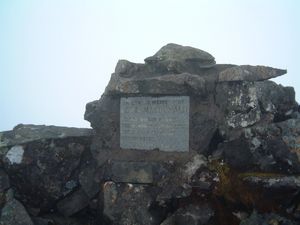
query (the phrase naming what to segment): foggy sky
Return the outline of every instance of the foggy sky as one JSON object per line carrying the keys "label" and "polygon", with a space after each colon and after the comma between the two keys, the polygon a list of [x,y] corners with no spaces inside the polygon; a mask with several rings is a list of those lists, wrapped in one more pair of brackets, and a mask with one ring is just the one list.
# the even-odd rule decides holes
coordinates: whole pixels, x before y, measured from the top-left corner
{"label": "foggy sky", "polygon": [[294,86],[297,93],[297,100],[300,101],[300,80],[299,75],[300,57],[300,1],[294,0],[223,0],[187,0],[183,1],[159,0],[146,1],[138,0],[117,1],[83,0],[0,0],[0,131],[11,129],[19,123],[41,124],[80,127],[89,127],[89,123],[83,119],[86,103],[100,98],[118,60],[123,59],[142,63],[143,59],[154,54],[159,48],[168,43],[174,43],[196,47],[212,54],[218,63],[265,65],[288,70],[288,74],[273,80],[286,86]]}

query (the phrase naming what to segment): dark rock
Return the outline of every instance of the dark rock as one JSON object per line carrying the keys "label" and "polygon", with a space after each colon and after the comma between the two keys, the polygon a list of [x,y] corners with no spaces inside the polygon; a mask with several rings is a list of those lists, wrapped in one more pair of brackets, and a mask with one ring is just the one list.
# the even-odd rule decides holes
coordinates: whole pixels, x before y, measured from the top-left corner
{"label": "dark rock", "polygon": [[283,122],[277,124],[277,125],[281,130],[282,139],[289,148],[289,151],[292,152],[296,153],[298,157],[298,161],[300,162],[300,118],[296,119],[293,119],[287,120]]}
{"label": "dark rock", "polygon": [[282,127],[286,127],[285,132],[288,132],[288,125],[292,130],[296,123],[297,122],[288,120],[281,123],[265,125],[259,125],[248,128],[243,131],[240,137],[234,140],[225,142],[219,145],[219,148],[223,153],[225,161],[230,165],[239,170],[246,171],[262,171],[267,172],[288,173],[288,174],[300,172],[300,164],[295,147],[295,141],[297,138],[297,131],[292,134],[287,133],[285,137],[282,134]]}
{"label": "dark rock", "polygon": [[33,218],[33,220],[35,225],[50,225],[55,224],[53,220],[49,219],[42,218],[36,217],[37,218]]}
{"label": "dark rock", "polygon": [[238,169],[239,170],[244,171],[254,167],[256,163],[255,159],[250,149],[250,148],[245,145],[245,141],[242,139],[237,139],[239,140],[234,140],[229,142],[225,142],[221,144],[219,148],[223,151],[223,156],[226,163],[227,163],[234,168]]}
{"label": "dark rock", "polygon": [[100,222],[92,218],[85,216],[83,217],[82,215],[81,217],[77,215],[76,216],[68,217],[63,216],[57,213],[51,213],[49,214],[45,214],[41,217],[34,217],[33,220],[35,225],[84,225],[98,225],[99,223]]}
{"label": "dark rock", "polygon": [[113,149],[118,147],[119,139],[119,124],[120,116],[119,111],[120,103],[120,99],[116,97],[104,95],[99,101],[95,101],[87,104],[86,107],[86,111],[84,117],[86,120],[91,121],[91,125],[96,132],[98,137],[101,137],[102,148],[109,148]]}
{"label": "dark rock", "polygon": [[258,213],[254,211],[249,218],[245,219],[241,221],[240,225],[279,225],[296,225],[299,223],[295,222],[294,222],[286,218],[280,216],[276,214],[270,213],[272,214],[258,214]]}
{"label": "dark rock", "polygon": [[79,182],[81,186],[84,191],[89,197],[90,199],[94,197],[100,191],[101,187],[100,181],[103,176],[102,175],[102,171],[99,171],[97,165],[97,164],[94,159],[91,158],[87,163],[87,165],[83,168],[81,170],[79,174]]}
{"label": "dark rock", "polygon": [[258,98],[262,111],[266,114],[271,114],[274,122],[278,122],[283,121],[290,118],[293,112],[297,111],[298,104],[295,100],[295,90],[291,87],[284,87],[281,85],[279,85],[272,81],[264,81],[262,82],[256,82],[255,87]]}
{"label": "dark rock", "polygon": [[158,222],[160,218],[155,218],[150,212],[150,207],[153,201],[151,194],[147,190],[148,186],[137,184],[118,184],[110,181],[105,183],[103,187],[103,194],[104,198],[103,202],[104,206],[103,212],[106,217],[109,218],[110,222],[115,225],[132,225],[137,224],[152,225],[159,224]]}
{"label": "dark rock", "polygon": [[[259,190],[256,195],[260,197],[260,202],[256,202],[256,207],[260,207],[262,209],[270,206],[279,213],[286,214],[288,208],[293,207],[293,203],[294,199],[296,199],[300,189],[300,176],[288,176],[272,174],[267,175],[255,174],[249,174],[245,174],[242,176],[246,186],[250,187],[254,190]],[[288,214],[292,214],[291,212]]]}
{"label": "dark rock", "polygon": [[8,150],[4,157],[4,167],[10,178],[11,184],[17,188],[19,196],[23,204],[34,208],[37,207],[43,210],[48,210],[54,207],[55,202],[74,190],[79,185],[78,178],[78,174],[81,167],[84,167],[89,151],[92,134],[91,130],[87,129],[82,129],[39,126],[29,126],[23,125],[17,127],[12,131],[2,133]]}
{"label": "dark rock", "polygon": [[57,208],[59,212],[66,216],[70,216],[78,212],[84,208],[88,206],[89,202],[89,196],[81,189],[78,190],[72,193],[65,198],[61,200],[57,203]]}
{"label": "dark rock", "polygon": [[179,208],[176,212],[160,224],[163,225],[187,225],[185,224],[194,225],[206,225],[210,224],[209,221],[214,215],[214,212],[210,206],[206,205],[199,205],[201,206],[195,205],[189,205],[184,208]]}
{"label": "dark rock", "polygon": [[241,65],[243,66],[237,66],[229,68],[223,71],[219,74],[219,82],[238,81],[260,81],[265,80],[283,75],[287,73],[287,71],[286,70],[271,68],[273,67],[259,66]]}
{"label": "dark rock", "polygon": [[7,174],[4,170],[0,168],[0,193],[8,189],[10,186],[9,178]]}

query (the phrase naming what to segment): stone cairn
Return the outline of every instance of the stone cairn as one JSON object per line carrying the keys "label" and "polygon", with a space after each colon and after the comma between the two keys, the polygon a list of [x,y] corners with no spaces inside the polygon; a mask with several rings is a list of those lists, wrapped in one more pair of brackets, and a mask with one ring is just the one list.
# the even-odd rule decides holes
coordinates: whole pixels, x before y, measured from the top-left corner
{"label": "stone cairn", "polygon": [[286,73],[286,70],[262,66],[216,64],[213,56],[202,50],[174,44],[168,44],[160,49],[156,54],[145,59],[145,64],[132,63],[126,60],[120,60],[102,97],[86,105],[85,119],[89,121],[93,129],[84,129],[37,125],[18,125],[13,130],[0,133],[0,225],[184,225],[300,225],[300,114],[293,87],[284,87],[268,80]]}

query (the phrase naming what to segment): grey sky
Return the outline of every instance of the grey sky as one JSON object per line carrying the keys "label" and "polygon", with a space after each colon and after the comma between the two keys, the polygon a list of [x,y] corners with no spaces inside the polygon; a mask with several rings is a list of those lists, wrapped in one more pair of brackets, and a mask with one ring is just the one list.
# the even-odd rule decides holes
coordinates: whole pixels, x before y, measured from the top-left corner
{"label": "grey sky", "polygon": [[286,86],[294,86],[297,92],[297,100],[300,101],[300,79],[298,75],[300,48],[300,0],[246,0],[242,1],[234,0],[221,1],[213,0],[160,1],[156,0],[149,1],[135,0],[121,1],[37,0],[18,1],[0,0],[0,113],[1,117],[0,130],[7,130],[19,123],[50,124],[67,126],[88,127],[89,123],[83,120],[86,102],[99,99],[119,58],[142,63],[144,58],[153,54],[161,47],[169,42],[196,47],[209,52],[216,58],[217,63],[264,65],[288,69],[288,74],[274,80]]}

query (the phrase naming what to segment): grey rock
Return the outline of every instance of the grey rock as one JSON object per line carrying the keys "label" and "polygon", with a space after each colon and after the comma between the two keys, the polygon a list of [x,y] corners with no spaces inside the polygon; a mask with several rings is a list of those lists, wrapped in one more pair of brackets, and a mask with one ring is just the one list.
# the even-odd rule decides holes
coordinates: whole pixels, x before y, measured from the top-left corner
{"label": "grey rock", "polygon": [[7,146],[20,145],[29,142],[37,140],[48,139],[54,138],[61,139],[69,137],[75,137],[90,136],[94,133],[91,129],[79,128],[72,128],[66,127],[52,126],[24,124],[19,124],[11,131],[0,132],[0,147]]}
{"label": "grey rock", "polygon": [[261,66],[241,65],[242,66],[237,66],[229,68],[219,73],[219,82],[243,81],[260,81],[265,80],[283,75],[287,73],[287,71],[285,70],[273,68],[271,67]]}
{"label": "grey rock", "polygon": [[250,126],[261,120],[262,114],[260,107],[256,88],[254,82],[249,82],[229,83],[218,83],[216,91],[216,103],[224,114],[224,123],[223,125],[225,129],[242,128]]}
{"label": "grey rock", "polygon": [[293,88],[288,87],[284,87],[271,81],[249,82],[242,81],[238,82],[229,82],[219,83],[216,88],[216,104],[220,107],[220,111],[223,112],[223,121],[220,127],[221,131],[228,135],[228,131],[236,129],[245,128],[262,122],[266,124],[283,121],[291,117],[292,113],[296,111],[298,106],[297,102],[295,100],[295,94]]}
{"label": "grey rock", "polygon": [[114,95],[127,94],[142,94],[146,95],[157,94],[163,94],[167,95],[178,94],[184,94],[191,93],[203,95],[206,94],[206,84],[204,78],[197,75],[186,73],[182,73],[178,74],[171,74],[160,76],[146,78],[132,79],[119,77],[117,74],[113,74],[111,80],[108,85],[105,91],[106,94]]}
{"label": "grey rock", "polygon": [[10,199],[5,205],[2,209],[1,215],[0,222],[1,225],[34,225],[34,224],[31,219],[23,205],[18,201],[15,199]]}
{"label": "grey rock", "polygon": [[125,75],[126,77],[126,74],[132,74],[137,71],[139,70],[140,64],[133,63],[126,60],[119,60],[117,63],[115,70],[115,73],[122,75]]}
{"label": "grey rock", "polygon": [[189,71],[191,67],[197,67],[197,69],[203,68],[207,68],[211,67],[215,64],[215,60],[213,56],[206,52],[192,47],[187,46],[183,46],[175,44],[168,44],[164,46],[154,55],[145,59],[145,62],[148,64],[155,65],[166,69],[167,71],[179,73]]}

